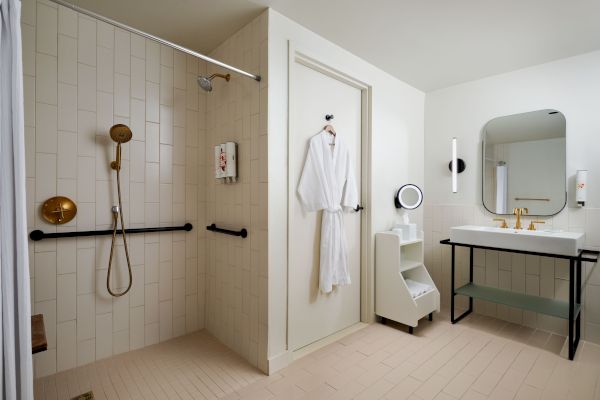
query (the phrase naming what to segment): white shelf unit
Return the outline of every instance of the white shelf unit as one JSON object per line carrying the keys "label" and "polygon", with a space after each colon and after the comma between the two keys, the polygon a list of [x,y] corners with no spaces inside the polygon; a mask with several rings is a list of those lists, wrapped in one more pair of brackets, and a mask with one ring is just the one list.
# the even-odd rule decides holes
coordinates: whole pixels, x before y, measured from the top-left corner
{"label": "white shelf unit", "polygon": [[[423,232],[420,232],[419,239],[403,242],[401,236],[393,232],[381,232],[376,234],[375,277],[375,310],[377,315],[384,319],[389,319],[409,326],[409,332],[418,325],[419,319],[440,310],[440,295],[424,264]],[[430,285],[432,289],[417,297],[413,298],[404,279],[408,279]]]}

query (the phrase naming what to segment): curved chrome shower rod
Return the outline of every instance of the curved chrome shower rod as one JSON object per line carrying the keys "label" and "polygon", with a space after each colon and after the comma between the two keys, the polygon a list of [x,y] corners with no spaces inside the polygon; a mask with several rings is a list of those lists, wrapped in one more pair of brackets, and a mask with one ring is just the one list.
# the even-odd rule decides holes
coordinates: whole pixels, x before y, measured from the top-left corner
{"label": "curved chrome shower rod", "polygon": [[244,76],[251,78],[257,81],[261,81],[261,76],[250,73],[222,62],[205,55],[158,37],[137,29],[98,14],[80,7],[76,5],[63,0],[49,0],[55,3],[77,12],[99,20],[114,26],[136,34],[159,43],[173,48],[190,55],[194,56],[203,60]]}

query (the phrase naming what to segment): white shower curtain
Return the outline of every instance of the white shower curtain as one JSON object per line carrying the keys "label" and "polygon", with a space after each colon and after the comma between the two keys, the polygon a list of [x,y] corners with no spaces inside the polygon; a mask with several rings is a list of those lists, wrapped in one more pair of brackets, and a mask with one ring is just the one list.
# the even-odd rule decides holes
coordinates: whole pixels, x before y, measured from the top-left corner
{"label": "white shower curtain", "polygon": [[33,378],[31,348],[30,295],[26,210],[26,187],[22,64],[21,35],[20,23],[21,0],[0,0],[0,305],[1,309],[0,350],[0,361],[2,365],[2,378],[0,382],[0,394],[2,399],[11,399],[28,400],[33,399]]}
{"label": "white shower curtain", "polygon": [[496,170],[496,214],[506,214],[508,205],[508,173],[506,164],[502,163],[497,165]]}

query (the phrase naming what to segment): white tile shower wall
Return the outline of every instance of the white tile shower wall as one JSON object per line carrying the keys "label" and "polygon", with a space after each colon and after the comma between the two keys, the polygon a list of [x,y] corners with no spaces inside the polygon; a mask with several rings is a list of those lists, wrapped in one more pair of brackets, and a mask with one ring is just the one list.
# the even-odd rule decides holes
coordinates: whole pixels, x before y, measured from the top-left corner
{"label": "white tile shower wall", "polygon": [[[195,227],[192,232],[132,235],[128,237],[133,270],[133,286],[128,295],[112,299],[105,289],[110,237],[46,240],[30,244],[32,303],[33,312],[44,314],[50,349],[34,356],[36,376],[43,376],[200,329],[204,326],[204,274],[197,273],[199,259],[203,272],[204,252],[197,252],[205,237],[196,233],[204,219],[198,200],[204,196],[204,176],[196,171],[201,160],[199,134],[204,138],[205,93],[196,90],[195,75],[206,70],[205,63],[179,52],[46,1],[25,0],[22,19],[26,128],[28,220],[29,230],[41,229],[47,232],[102,229],[108,229],[112,222],[110,210],[116,199],[115,173],[109,168],[115,148],[107,133],[114,123],[125,123],[133,129],[133,139],[123,146],[122,182],[125,223],[131,227],[179,225],[190,221]],[[79,212],[74,220],[58,227],[47,223],[39,216],[42,201],[54,195],[68,196],[77,203]],[[123,291],[128,278],[122,242],[118,240],[112,287]]]}
{"label": "white tile shower wall", "polygon": [[[200,136],[200,147],[207,149],[199,162],[205,173],[202,177],[206,182],[206,196],[198,199],[206,204],[206,215],[199,216],[199,220],[206,220],[207,224],[214,223],[233,229],[248,228],[249,235],[247,239],[199,231],[200,238],[206,236],[206,249],[199,245],[199,253],[205,252],[206,267],[198,270],[198,276],[206,276],[206,326],[209,331],[248,360],[252,364],[266,372],[267,345],[267,133],[267,14],[266,11],[235,34],[216,49],[210,56],[252,72],[260,73],[264,79],[260,82],[233,74],[229,83],[219,78],[213,81],[214,89],[207,97],[207,133]],[[231,185],[215,181],[213,167],[214,145],[227,141],[238,142],[238,182]],[[209,64],[207,73],[228,73]]]}

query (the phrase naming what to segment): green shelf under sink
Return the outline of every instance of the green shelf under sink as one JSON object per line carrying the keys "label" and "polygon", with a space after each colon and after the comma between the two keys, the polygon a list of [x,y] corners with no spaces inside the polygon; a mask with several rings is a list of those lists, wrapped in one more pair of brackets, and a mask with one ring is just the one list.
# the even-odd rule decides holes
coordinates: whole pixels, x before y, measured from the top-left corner
{"label": "green shelf under sink", "polygon": [[[455,293],[508,306],[553,316],[565,319],[569,319],[569,302],[519,293],[507,290],[472,284],[470,283],[455,290]],[[574,314],[573,318],[576,318],[581,308],[580,304],[575,303],[574,308]]]}

